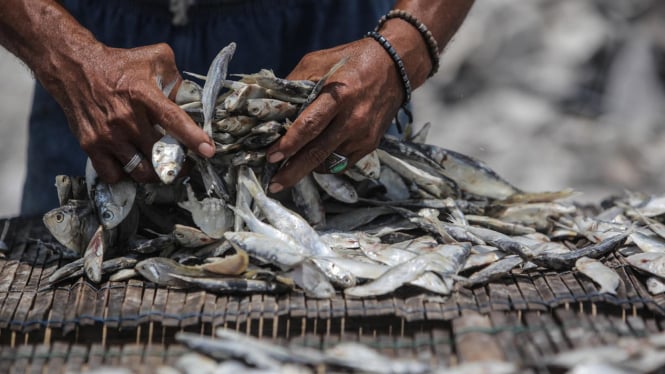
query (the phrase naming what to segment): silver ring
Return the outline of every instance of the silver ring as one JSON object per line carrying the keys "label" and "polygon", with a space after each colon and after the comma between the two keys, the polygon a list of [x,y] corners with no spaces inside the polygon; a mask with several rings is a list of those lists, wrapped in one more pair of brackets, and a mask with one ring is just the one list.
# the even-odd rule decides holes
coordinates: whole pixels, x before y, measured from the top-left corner
{"label": "silver ring", "polygon": [[127,164],[123,166],[123,170],[128,174],[129,174],[135,170],[141,162],[143,158],[139,153],[135,153],[132,157],[127,163]]}
{"label": "silver ring", "polygon": [[333,174],[339,173],[343,171],[347,167],[348,163],[348,159],[346,157],[334,152],[333,151],[324,161],[324,165],[329,172]]}

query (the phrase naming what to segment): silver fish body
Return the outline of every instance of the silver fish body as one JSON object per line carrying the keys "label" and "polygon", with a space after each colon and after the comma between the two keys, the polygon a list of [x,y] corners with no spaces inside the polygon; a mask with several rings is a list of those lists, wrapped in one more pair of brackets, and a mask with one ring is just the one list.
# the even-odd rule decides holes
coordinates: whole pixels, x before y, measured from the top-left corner
{"label": "silver fish body", "polygon": [[339,201],[351,204],[358,202],[358,193],[351,183],[342,176],[340,176],[333,174],[323,174],[312,172],[312,175],[314,179],[321,188],[333,198]]}
{"label": "silver fish body", "polygon": [[236,50],[236,44],[232,42],[220,51],[213,60],[209,68],[201,96],[201,102],[203,107],[204,125],[203,129],[210,136],[212,136],[212,122],[215,109],[215,105],[217,97],[222,87],[227,74],[228,65]]}

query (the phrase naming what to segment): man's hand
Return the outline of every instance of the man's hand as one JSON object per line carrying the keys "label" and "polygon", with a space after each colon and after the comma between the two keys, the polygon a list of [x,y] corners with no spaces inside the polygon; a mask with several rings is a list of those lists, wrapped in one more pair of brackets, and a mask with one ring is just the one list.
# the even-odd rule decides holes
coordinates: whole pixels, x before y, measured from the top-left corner
{"label": "man's hand", "polygon": [[284,136],[268,150],[268,161],[274,163],[288,158],[287,164],[275,175],[270,186],[271,192],[277,192],[283,188],[292,186],[303,177],[316,168],[320,172],[328,172],[322,169],[321,163],[333,152],[348,157],[350,167],[363,156],[375,149],[403,100],[400,79],[392,61],[380,45],[371,39],[365,39],[331,49],[311,53],[305,56],[288,77],[288,79],[306,79],[317,81],[336,63],[346,56],[350,58],[340,69],[329,78],[319,96],[297,118]]}
{"label": "man's hand", "polygon": [[[165,96],[161,89],[169,85],[175,91],[181,79],[176,67],[172,50],[166,43],[133,49],[122,49],[102,48],[99,54],[82,64],[69,67],[53,85],[51,91],[64,109],[72,131],[91,160],[101,178],[108,182],[115,182],[126,176],[122,168],[138,152],[144,159],[130,175],[133,179],[143,182],[159,181],[150,162],[153,144],[163,135],[153,127],[158,124],[189,148],[211,158],[214,151],[208,137],[183,110]],[[85,77],[85,82],[71,83],[75,76]]]}
{"label": "man's hand", "polygon": [[[394,62],[381,45],[369,37],[351,43],[327,50],[310,53],[304,57],[288,77],[290,79],[302,79],[317,80],[342,58],[349,57],[349,61],[329,78],[318,98],[301,114],[283,137],[268,150],[268,161],[272,163],[288,160],[284,166],[274,177],[270,186],[271,193],[296,184],[303,176],[314,170],[325,172],[320,165],[333,151],[348,158],[350,167],[363,156],[375,149],[404,100],[403,84]],[[391,19],[386,22],[379,32],[389,41],[402,59],[412,88],[417,88],[425,82],[432,67],[427,46],[419,32],[414,26],[401,19]],[[394,9],[406,10],[429,27],[441,50],[462,23],[474,0],[446,0],[434,1],[398,0]]]}
{"label": "man's hand", "polygon": [[90,158],[99,176],[106,182],[115,182],[126,176],[123,167],[137,153],[144,159],[130,174],[133,179],[145,182],[158,180],[150,162],[152,145],[161,136],[154,126],[159,125],[190,149],[205,157],[212,157],[215,149],[210,138],[175,104],[166,97],[161,88],[175,84],[174,91],[181,78],[176,67],[172,49],[165,44],[161,44],[133,49],[116,49],[107,47],[99,42],[54,0],[7,0],[0,15],[0,43],[26,63],[40,82],[59,103],[65,112],[71,129]]}

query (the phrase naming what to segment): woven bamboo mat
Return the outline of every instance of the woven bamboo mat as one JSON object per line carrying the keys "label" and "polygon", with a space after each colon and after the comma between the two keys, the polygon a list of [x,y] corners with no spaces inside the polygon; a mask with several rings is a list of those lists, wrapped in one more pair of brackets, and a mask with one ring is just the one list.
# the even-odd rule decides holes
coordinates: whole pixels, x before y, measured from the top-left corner
{"label": "woven bamboo mat", "polygon": [[10,250],[0,262],[0,366],[21,372],[25,369],[47,365],[73,371],[104,365],[154,368],[158,364],[170,364],[185,349],[174,342],[173,335],[182,330],[209,334],[221,326],[280,343],[325,348],[342,341],[360,341],[391,355],[431,358],[433,362],[454,365],[461,362],[492,359],[505,360],[535,367],[542,355],[610,343],[621,337],[641,337],[665,331],[665,296],[652,297],[644,287],[642,279],[617,256],[607,262],[617,269],[624,281],[617,296],[601,295],[594,283],[576,272],[515,274],[500,281],[471,289],[461,288],[448,297],[431,296],[414,290],[404,290],[386,297],[355,299],[339,296],[328,300],[311,299],[300,294],[239,296],[215,294],[195,289],[187,290],[162,288],[141,280],[92,284],[82,278],[45,291],[37,290],[64,261],[47,245],[52,239],[39,220],[16,218],[10,220],[9,235],[5,238]]}

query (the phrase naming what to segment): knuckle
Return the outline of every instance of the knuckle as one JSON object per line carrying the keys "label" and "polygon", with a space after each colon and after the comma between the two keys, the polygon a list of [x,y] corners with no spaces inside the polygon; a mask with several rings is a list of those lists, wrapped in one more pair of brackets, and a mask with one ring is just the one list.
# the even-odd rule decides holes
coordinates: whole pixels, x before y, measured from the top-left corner
{"label": "knuckle", "polygon": [[311,148],[307,150],[306,154],[309,162],[313,165],[318,165],[320,164],[328,157],[329,153],[325,151],[321,148],[315,147],[317,148]]}

